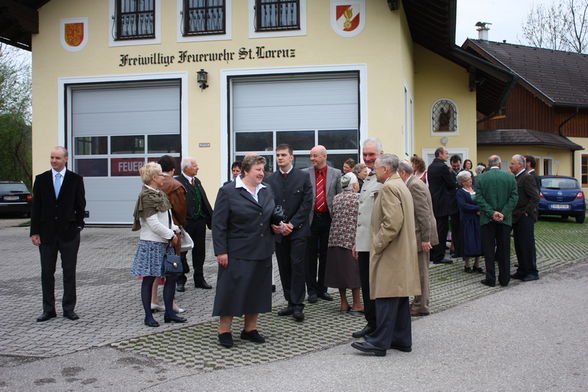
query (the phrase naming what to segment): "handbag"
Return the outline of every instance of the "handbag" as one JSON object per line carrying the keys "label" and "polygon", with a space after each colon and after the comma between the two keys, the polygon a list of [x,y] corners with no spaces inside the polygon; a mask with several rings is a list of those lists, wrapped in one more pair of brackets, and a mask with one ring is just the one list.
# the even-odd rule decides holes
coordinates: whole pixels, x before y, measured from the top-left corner
{"label": "handbag", "polygon": [[288,223],[288,219],[282,206],[283,205],[276,205],[272,213],[271,220],[271,224],[276,225],[280,225],[281,222]]}
{"label": "handbag", "polygon": [[[161,276],[177,276],[183,274],[183,265],[180,256],[176,254],[175,248],[171,247],[168,245],[163,256],[161,271]],[[168,215],[169,227],[171,230],[171,215],[168,210]]]}
{"label": "handbag", "polygon": [[194,243],[191,237],[183,228],[184,227],[180,227],[181,233],[181,241],[180,246],[181,252],[186,252],[194,248]]}

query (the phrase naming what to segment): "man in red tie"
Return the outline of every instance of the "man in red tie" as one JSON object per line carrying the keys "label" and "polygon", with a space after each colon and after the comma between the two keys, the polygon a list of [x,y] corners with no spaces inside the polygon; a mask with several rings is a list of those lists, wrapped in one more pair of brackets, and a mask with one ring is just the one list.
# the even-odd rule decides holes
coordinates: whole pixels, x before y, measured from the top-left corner
{"label": "man in red tie", "polygon": [[[326,260],[331,218],[329,211],[332,210],[333,197],[342,191],[340,181],[342,172],[327,165],[327,149],[320,144],[311,149],[310,158],[313,167],[305,169],[309,172],[313,193],[314,203],[310,217],[311,231],[307,247],[307,266],[306,283],[309,303],[315,303],[320,298],[332,302],[332,298],[328,293],[324,283]],[[317,266],[317,254],[319,256]],[[318,266],[318,280],[317,277],[317,268]]]}

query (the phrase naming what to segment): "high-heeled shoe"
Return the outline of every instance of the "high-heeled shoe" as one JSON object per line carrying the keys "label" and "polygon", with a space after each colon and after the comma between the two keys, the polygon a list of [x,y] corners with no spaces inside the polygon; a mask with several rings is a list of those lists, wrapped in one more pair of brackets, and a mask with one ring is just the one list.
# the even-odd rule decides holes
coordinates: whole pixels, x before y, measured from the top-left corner
{"label": "high-heeled shoe", "polygon": [[183,317],[177,316],[178,315],[171,317],[173,316],[166,316],[168,315],[164,316],[164,322],[167,323],[183,323],[187,322],[187,319]]}
{"label": "high-heeled shoe", "polygon": [[147,319],[147,317],[144,321],[144,324],[149,327],[159,327],[160,325],[157,321],[152,319]]}
{"label": "high-heeled shoe", "polygon": [[184,313],[186,310],[177,306],[173,306],[175,307],[173,309],[175,313]]}
{"label": "high-heeled shoe", "polygon": [[161,311],[165,311],[165,306],[157,304],[151,303],[151,310],[157,312]]}

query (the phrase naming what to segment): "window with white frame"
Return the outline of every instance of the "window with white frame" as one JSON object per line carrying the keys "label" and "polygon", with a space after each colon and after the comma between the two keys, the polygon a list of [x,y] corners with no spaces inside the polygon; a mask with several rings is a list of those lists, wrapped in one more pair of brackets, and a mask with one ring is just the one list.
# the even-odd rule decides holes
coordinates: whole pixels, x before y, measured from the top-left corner
{"label": "window with white frame", "polygon": [[306,34],[306,4],[307,0],[248,0],[249,4],[249,38],[273,37],[298,36]]}
{"label": "window with white frame", "polygon": [[431,116],[432,132],[436,134],[454,134],[458,132],[458,115],[457,108],[454,102],[449,99],[439,99],[432,106]]}
{"label": "window with white frame", "polygon": [[225,34],[226,30],[226,5],[225,0],[183,0],[183,36],[190,36]]}
{"label": "window with white frame", "polygon": [[147,39],[155,38],[155,0],[116,0],[116,40]]}

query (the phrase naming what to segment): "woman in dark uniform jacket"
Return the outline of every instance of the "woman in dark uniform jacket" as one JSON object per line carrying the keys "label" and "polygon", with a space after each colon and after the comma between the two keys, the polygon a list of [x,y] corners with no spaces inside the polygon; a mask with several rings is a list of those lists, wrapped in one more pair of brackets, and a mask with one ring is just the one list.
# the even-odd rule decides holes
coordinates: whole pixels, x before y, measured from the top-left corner
{"label": "woman in dark uniform jacket", "polygon": [[273,194],[270,188],[263,185],[265,158],[257,155],[245,157],[242,163],[242,172],[240,176],[220,189],[216,199],[212,222],[212,233],[214,249],[219,266],[216,293],[213,310],[213,316],[220,316],[220,323],[218,333],[219,343],[225,347],[232,347],[233,341],[231,330],[233,317],[244,315],[244,327],[240,336],[242,340],[247,340],[257,343],[264,343],[265,339],[259,334],[256,327],[258,314],[271,311],[272,279],[272,256],[274,244],[273,235],[270,225],[275,204]]}

